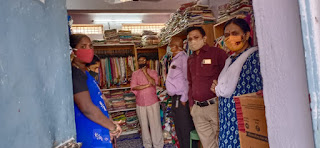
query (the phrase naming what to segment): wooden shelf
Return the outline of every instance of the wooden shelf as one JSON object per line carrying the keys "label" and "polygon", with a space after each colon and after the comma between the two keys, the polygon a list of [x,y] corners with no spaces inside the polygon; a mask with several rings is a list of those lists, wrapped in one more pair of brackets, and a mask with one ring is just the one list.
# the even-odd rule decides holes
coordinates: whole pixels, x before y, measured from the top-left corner
{"label": "wooden shelf", "polygon": [[105,47],[105,46],[109,47],[120,46],[134,46],[134,44],[102,44],[96,43],[92,45],[95,47],[99,47],[100,46]]}
{"label": "wooden shelf", "polygon": [[118,112],[127,111],[136,110],[136,108],[129,108],[127,109],[116,110],[108,111],[110,113]]}
{"label": "wooden shelf", "polygon": [[138,50],[152,49],[158,49],[160,47],[156,46],[152,46],[148,47],[141,47],[135,48]]}
{"label": "wooden shelf", "polygon": [[120,88],[115,88],[105,89],[101,89],[101,91],[105,91],[116,90],[129,89],[131,88],[129,87],[118,87]]}

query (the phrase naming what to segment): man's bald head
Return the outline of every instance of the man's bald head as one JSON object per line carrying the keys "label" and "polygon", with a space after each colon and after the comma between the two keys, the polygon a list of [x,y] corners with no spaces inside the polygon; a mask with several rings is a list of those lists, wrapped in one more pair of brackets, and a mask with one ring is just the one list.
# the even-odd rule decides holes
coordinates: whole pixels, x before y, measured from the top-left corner
{"label": "man's bald head", "polygon": [[172,37],[170,42],[170,46],[174,46],[181,47],[183,50],[183,40],[179,37]]}
{"label": "man's bald head", "polygon": [[184,50],[183,47],[183,40],[181,38],[177,37],[172,37],[169,45],[171,49],[172,54],[173,53],[172,55],[174,56],[178,54],[179,52]]}

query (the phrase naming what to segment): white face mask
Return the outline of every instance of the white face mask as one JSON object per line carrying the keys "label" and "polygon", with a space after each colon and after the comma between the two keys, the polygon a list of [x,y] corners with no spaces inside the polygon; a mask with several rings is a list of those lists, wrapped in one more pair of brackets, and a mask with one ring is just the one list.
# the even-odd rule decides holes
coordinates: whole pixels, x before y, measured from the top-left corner
{"label": "white face mask", "polygon": [[204,45],[205,44],[203,39],[201,40],[197,40],[199,41],[193,40],[187,43],[189,43],[189,46],[190,50],[195,51],[196,51],[203,47]]}

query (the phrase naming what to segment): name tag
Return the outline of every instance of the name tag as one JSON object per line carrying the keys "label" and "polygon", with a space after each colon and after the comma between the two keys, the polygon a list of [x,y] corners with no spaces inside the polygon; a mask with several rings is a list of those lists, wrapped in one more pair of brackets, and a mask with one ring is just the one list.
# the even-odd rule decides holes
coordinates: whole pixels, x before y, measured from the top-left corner
{"label": "name tag", "polygon": [[202,64],[211,64],[211,59],[203,59]]}

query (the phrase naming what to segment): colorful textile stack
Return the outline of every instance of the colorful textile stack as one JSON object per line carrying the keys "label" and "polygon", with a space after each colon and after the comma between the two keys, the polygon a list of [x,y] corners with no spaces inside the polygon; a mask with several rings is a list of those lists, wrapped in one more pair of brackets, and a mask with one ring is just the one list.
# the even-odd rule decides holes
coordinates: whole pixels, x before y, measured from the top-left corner
{"label": "colorful textile stack", "polygon": [[121,127],[124,133],[126,131],[139,130],[140,128],[139,121],[137,116],[136,111],[121,111],[119,112],[111,113],[111,116],[114,121],[120,121],[120,120],[124,122],[120,124]]}
{"label": "colorful textile stack", "polygon": [[141,42],[144,47],[156,45],[159,43],[159,37],[158,37],[156,32],[145,30],[144,30],[142,35]]}
{"label": "colorful textile stack", "polygon": [[128,57],[108,57],[104,59],[101,59],[101,64],[99,78],[99,86],[102,88],[109,88],[112,86],[118,86],[124,84],[128,84],[128,80],[129,82],[131,79],[132,72],[135,71],[134,61],[134,57],[130,56]]}
{"label": "colorful textile stack", "polygon": [[127,119],[125,115],[125,112],[114,112],[116,113],[111,113],[111,118],[112,116],[113,121],[122,121],[122,123],[120,125],[123,131],[124,132],[128,130],[128,128],[126,122],[125,122]]}
{"label": "colorful textile stack", "polygon": [[143,46],[142,43],[142,36],[139,34],[132,34],[132,41],[135,45],[137,47],[142,47]]}
{"label": "colorful textile stack", "polygon": [[159,37],[156,35],[143,35],[141,41],[142,45],[145,47],[157,45],[159,42]]}
{"label": "colorful textile stack", "polygon": [[120,90],[113,90],[111,94],[110,91],[105,91],[103,92],[107,100],[105,100],[107,108],[107,110],[111,111],[116,110],[126,109],[127,108],[127,104],[125,98],[124,100],[124,96],[128,93],[129,89],[128,91]]}
{"label": "colorful textile stack", "polygon": [[111,29],[113,30],[105,30],[104,33],[105,43],[108,44],[119,44],[120,42],[119,35],[118,37],[117,30],[115,29]]}
{"label": "colorful textile stack", "polygon": [[161,30],[160,37],[161,41],[160,42],[160,46],[164,45],[169,43],[171,37],[181,32],[186,29],[186,28],[194,25],[198,25],[212,23],[216,22],[213,14],[208,5],[197,5],[195,1],[191,3],[183,4],[176,12],[172,14],[168,22],[167,22],[165,27]]}
{"label": "colorful textile stack", "polygon": [[131,31],[121,30],[119,30],[118,33],[120,40],[120,44],[128,44],[132,43],[132,36]]}
{"label": "colorful textile stack", "polygon": [[165,101],[162,101],[161,104],[161,109],[163,114],[161,115],[162,117],[162,126],[164,130],[163,129],[164,140],[165,144],[166,144],[170,143],[175,144],[176,147],[179,147],[178,140],[175,129],[175,125],[173,121],[173,119],[170,115],[171,111],[172,103],[171,97],[170,99],[168,95],[168,99],[165,99]]}
{"label": "colorful textile stack", "polygon": [[136,111],[128,111],[125,113],[126,119],[126,123],[128,130],[135,130],[140,129],[139,122]]}
{"label": "colorful textile stack", "polygon": [[253,9],[252,8],[252,0],[229,0],[229,2],[225,4],[218,6],[218,16],[217,20],[218,22],[222,22],[231,18],[235,16],[236,15],[247,15],[248,13],[252,13]]}
{"label": "colorful textile stack", "polygon": [[129,108],[136,108],[136,98],[134,94],[132,93],[128,93],[123,95],[125,102],[126,107]]}
{"label": "colorful textile stack", "polygon": [[188,12],[189,20],[189,26],[196,25],[207,24],[216,22],[215,21],[215,19],[211,10],[209,10],[207,5],[196,5],[194,6],[189,8],[188,7],[186,11]]}

